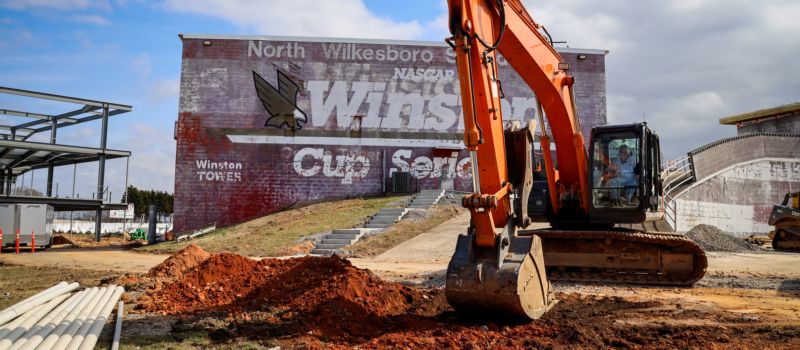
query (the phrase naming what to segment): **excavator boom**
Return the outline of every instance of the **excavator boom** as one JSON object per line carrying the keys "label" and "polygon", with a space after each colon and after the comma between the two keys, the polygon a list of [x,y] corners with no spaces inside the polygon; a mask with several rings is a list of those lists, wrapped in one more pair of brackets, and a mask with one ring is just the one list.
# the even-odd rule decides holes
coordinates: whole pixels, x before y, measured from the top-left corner
{"label": "excavator boom", "polygon": [[[472,213],[468,233],[459,237],[455,253],[448,266],[446,290],[447,299],[457,311],[500,313],[529,318],[538,318],[555,303],[545,269],[552,277],[569,279],[679,285],[690,284],[701,278],[707,262],[701,248],[680,236],[613,229],[614,223],[641,223],[661,215],[658,137],[643,124],[592,128],[591,159],[587,156],[587,147],[577,116],[573,86],[575,81],[569,66],[539,30],[543,28],[533,20],[519,0],[448,0],[450,37],[446,40],[454,50],[459,78],[464,120],[464,143],[470,154],[473,190],[461,203]],[[532,145],[536,123],[530,121],[524,126],[514,124],[506,131],[501,108],[502,89],[496,57],[498,51],[535,93],[542,132],[540,138],[547,183],[547,212],[541,213],[529,212],[527,205],[532,185]],[[517,231],[527,227],[533,218],[548,220],[553,228],[547,231]],[[550,150],[551,138],[545,126],[545,117],[556,148],[557,167]]]}

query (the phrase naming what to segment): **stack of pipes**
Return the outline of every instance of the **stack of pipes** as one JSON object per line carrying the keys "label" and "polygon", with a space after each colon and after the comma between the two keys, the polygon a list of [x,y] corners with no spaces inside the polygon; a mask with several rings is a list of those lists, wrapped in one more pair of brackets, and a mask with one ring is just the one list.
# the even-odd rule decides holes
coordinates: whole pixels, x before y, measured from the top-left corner
{"label": "stack of pipes", "polygon": [[122,287],[113,285],[101,288],[95,287],[75,292],[79,287],[78,283],[61,282],[0,312],[0,350],[69,349],[93,349],[106,322],[124,291]]}

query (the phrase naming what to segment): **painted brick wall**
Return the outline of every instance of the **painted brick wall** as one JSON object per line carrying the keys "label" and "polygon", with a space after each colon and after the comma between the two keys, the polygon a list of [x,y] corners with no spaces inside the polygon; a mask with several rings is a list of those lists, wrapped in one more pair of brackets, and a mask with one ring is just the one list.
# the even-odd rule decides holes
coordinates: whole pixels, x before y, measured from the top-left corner
{"label": "painted brick wall", "polygon": [[[413,174],[412,189],[437,188],[443,185],[466,191],[471,187],[467,152],[460,150],[462,125],[458,87],[449,47],[439,43],[251,37],[231,39],[184,37],[183,46],[175,189],[175,230],[181,232],[213,222],[223,226],[240,222],[294,205],[330,199],[380,195],[391,188],[391,172],[409,171]],[[606,124],[605,61],[604,52],[597,50],[569,50],[562,53],[576,77],[575,91],[584,133],[588,137],[591,126]],[[529,88],[501,59],[500,76],[505,97],[502,110],[509,119],[526,120],[534,117],[535,101]],[[272,86],[277,92],[264,103],[265,85]],[[293,84],[297,86],[296,97],[291,93]],[[256,87],[259,77],[263,82],[259,91]],[[383,52],[384,60],[378,59],[378,52]]]}

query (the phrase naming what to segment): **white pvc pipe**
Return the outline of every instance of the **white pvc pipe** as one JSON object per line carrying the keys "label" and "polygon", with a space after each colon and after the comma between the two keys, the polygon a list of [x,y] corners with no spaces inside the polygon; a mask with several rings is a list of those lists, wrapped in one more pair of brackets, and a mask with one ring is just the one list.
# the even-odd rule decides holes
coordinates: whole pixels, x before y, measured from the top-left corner
{"label": "white pvc pipe", "polygon": [[61,282],[55,286],[47,289],[8,308],[1,313],[0,314],[0,324],[4,324],[10,321],[36,306],[46,303],[56,297],[69,292],[79,287],[78,283],[67,284],[66,282]]}
{"label": "white pvc pipe", "polygon": [[52,330],[53,326],[59,322],[69,311],[73,307],[85,296],[89,289],[84,290],[74,294],[68,299],[62,303],[54,310],[50,312],[18,339],[14,343],[9,350],[15,350],[19,349],[39,336],[43,331],[45,336]]}
{"label": "white pvc pipe", "polygon": [[32,300],[40,295],[61,287],[68,284],[67,282],[63,281],[62,281],[53,286],[50,287],[40,292],[21,301],[16,303],[13,305],[1,311],[0,310],[0,315],[4,314],[5,313],[9,310],[13,308],[29,301]]}
{"label": "white pvc pipe", "polygon": [[78,349],[81,344],[83,343],[93,326],[95,322],[105,309],[107,304],[111,301],[116,304],[115,296],[118,298],[116,286],[112,285],[112,286],[107,287],[111,292],[108,298],[101,300],[101,302],[97,304],[78,330],[73,335],[71,340],[65,348],[71,350]]}
{"label": "white pvc pipe", "polygon": [[14,342],[24,334],[48,313],[70,296],[69,294],[64,294],[47,302],[41,309],[27,317],[25,319],[20,325],[0,341],[0,350],[6,350],[10,348]]}
{"label": "white pvc pipe", "polygon": [[103,308],[98,316],[91,325],[88,332],[78,348],[78,350],[89,350],[93,349],[114,307],[116,306],[119,299],[124,292],[124,288],[120,286],[115,288],[115,292]]}
{"label": "white pvc pipe", "polygon": [[[99,299],[90,303],[86,306],[58,340],[52,347],[53,350],[63,350],[68,348],[73,350],[83,339],[83,334],[85,334],[84,327],[88,330],[88,325],[95,316],[102,308],[111,296],[113,293],[113,288],[105,287]],[[69,346],[74,342],[76,342],[75,346]],[[43,346],[41,344],[39,348]]]}
{"label": "white pvc pipe", "polygon": [[36,312],[44,306],[40,305],[30,310],[21,316],[14,320],[4,325],[0,328],[0,339],[4,338],[11,332],[15,329],[29,316]]}
{"label": "white pvc pipe", "polygon": [[[86,306],[96,302],[101,297],[103,290],[97,287],[92,287],[80,302],[70,312],[53,330],[36,348],[46,350],[51,349],[58,340],[79,315],[82,313]],[[30,344],[26,344],[27,348]]]}
{"label": "white pvc pipe", "polygon": [[115,330],[111,350],[118,350],[120,341],[121,333],[121,329],[123,320],[124,306],[124,302],[119,300],[118,304],[116,321],[115,326]]}

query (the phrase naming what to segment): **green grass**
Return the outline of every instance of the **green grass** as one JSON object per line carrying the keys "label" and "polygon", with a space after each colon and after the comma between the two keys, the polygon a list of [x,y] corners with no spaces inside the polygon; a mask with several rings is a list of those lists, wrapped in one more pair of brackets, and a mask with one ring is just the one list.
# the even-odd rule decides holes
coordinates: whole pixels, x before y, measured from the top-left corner
{"label": "green grass", "polygon": [[210,252],[233,252],[248,256],[273,256],[280,255],[295,244],[299,238],[340,228],[351,228],[363,223],[365,218],[378,212],[380,208],[396,206],[403,201],[406,197],[376,197],[363,199],[353,199],[315,204],[300,208],[283,211],[240,224],[218,230],[192,240],[177,242],[167,242],[136,248],[135,251],[154,253],[173,253],[193,243]]}
{"label": "green grass", "polygon": [[433,229],[437,226],[467,211],[460,207],[452,205],[441,205],[435,207],[431,216],[420,220],[402,220],[388,229],[382,234],[367,237],[346,248],[352,252],[353,256],[360,257],[373,257],[381,254],[421,234],[429,231]]}
{"label": "green grass", "polygon": [[102,280],[112,278],[120,274],[110,271],[86,270],[63,268],[39,267],[16,265],[12,265],[0,263],[0,311],[24,299],[53,286],[62,281],[73,282],[78,282],[82,286],[92,286],[99,285]]}

